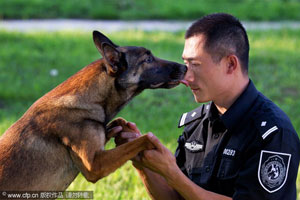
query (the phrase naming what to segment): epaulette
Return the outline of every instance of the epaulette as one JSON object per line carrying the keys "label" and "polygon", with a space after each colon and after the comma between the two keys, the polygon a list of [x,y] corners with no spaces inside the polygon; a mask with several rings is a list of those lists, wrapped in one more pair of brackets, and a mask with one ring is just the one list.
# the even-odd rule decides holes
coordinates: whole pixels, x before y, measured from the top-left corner
{"label": "epaulette", "polygon": [[189,112],[182,114],[182,115],[180,119],[178,124],[178,128],[182,128],[181,127],[186,125],[192,122],[197,119],[202,118],[204,117],[206,113],[209,109],[210,105],[208,104],[204,105],[203,105]]}
{"label": "epaulette", "polygon": [[280,129],[279,128],[273,119],[265,115],[262,116],[255,119],[255,125],[258,130],[260,133],[263,140],[265,140],[267,137],[276,132]]}

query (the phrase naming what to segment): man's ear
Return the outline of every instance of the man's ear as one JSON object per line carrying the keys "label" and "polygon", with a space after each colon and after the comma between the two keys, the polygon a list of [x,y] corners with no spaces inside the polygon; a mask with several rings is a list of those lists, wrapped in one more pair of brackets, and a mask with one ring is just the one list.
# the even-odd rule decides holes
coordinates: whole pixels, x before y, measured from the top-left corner
{"label": "man's ear", "polygon": [[118,46],[116,45],[104,35],[101,33],[97,31],[94,31],[93,34],[93,39],[96,46],[99,51],[104,59],[105,59],[108,65],[106,67],[107,72],[109,75],[113,75],[117,73],[118,71],[118,67],[121,57],[121,51],[120,53],[117,49]]}
{"label": "man's ear", "polygon": [[239,61],[237,57],[238,56],[232,55],[228,55],[230,56],[227,56],[226,60],[227,68],[227,72],[228,74],[232,74],[237,68]]}

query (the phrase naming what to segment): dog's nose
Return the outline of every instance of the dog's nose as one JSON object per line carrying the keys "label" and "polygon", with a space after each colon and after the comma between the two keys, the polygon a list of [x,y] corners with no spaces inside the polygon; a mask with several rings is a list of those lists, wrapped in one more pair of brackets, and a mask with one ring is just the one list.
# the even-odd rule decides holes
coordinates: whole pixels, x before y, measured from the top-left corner
{"label": "dog's nose", "polygon": [[178,65],[174,66],[173,71],[172,69],[171,77],[174,79],[183,79],[187,71],[187,67],[186,66],[181,64],[176,64]]}
{"label": "dog's nose", "polygon": [[184,65],[180,64],[180,70],[183,75],[184,77],[188,69],[186,65]]}
{"label": "dog's nose", "polygon": [[185,65],[183,65],[184,71],[184,75],[187,71],[187,66]]}

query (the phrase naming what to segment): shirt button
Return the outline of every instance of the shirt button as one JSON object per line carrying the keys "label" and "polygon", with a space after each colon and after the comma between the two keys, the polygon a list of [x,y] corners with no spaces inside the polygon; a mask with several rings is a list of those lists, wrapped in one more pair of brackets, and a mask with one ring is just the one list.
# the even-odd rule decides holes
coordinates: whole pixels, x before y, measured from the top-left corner
{"label": "shirt button", "polygon": [[215,138],[213,139],[218,139],[220,135],[219,133],[215,133],[213,137]]}
{"label": "shirt button", "polygon": [[206,166],[205,171],[208,173],[210,171],[210,167],[208,166]]}
{"label": "shirt button", "polygon": [[189,174],[190,174],[192,170],[191,169],[191,165],[188,165],[187,170]]}

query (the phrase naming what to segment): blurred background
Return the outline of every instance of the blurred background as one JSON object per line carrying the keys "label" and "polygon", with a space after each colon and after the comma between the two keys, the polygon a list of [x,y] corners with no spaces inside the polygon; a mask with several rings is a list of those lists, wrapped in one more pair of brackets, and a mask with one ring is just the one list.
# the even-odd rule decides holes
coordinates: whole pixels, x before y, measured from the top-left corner
{"label": "blurred background", "polygon": [[[181,57],[184,41],[184,32],[191,22],[207,14],[218,12],[224,12],[232,14],[240,19],[248,31],[250,43],[250,58],[249,75],[259,90],[283,109],[289,116],[296,130],[300,134],[300,88],[299,84],[300,70],[300,0],[216,0],[212,1],[196,0],[81,0],[0,0],[0,135],[19,118],[20,118],[33,102],[88,64],[101,57],[93,43],[92,36],[92,30],[96,29],[104,33],[118,45],[126,45],[143,46],[151,50],[155,56],[182,63]],[[123,110],[118,115],[136,123],[142,132],[147,132],[151,131],[159,137],[164,144],[174,152],[177,145],[177,139],[183,130],[176,127],[182,113],[189,111],[201,105],[195,103],[192,95],[187,87],[180,85],[174,89],[168,90],[151,90],[145,91],[137,97]],[[67,190],[74,191],[94,191],[94,199],[150,199],[147,195],[141,181],[129,162],[114,173],[95,184],[89,183],[80,174]],[[297,180],[298,198],[300,194],[300,181],[299,176]],[[115,145],[111,141],[106,148],[111,148]]]}
{"label": "blurred background", "polygon": [[299,0],[262,0],[258,1],[252,0],[213,0],[209,1],[203,0],[178,0],[175,2],[171,0],[83,0],[32,0],[0,0],[0,18],[5,19],[34,19],[65,18],[92,19],[119,19],[121,20],[152,19],[168,20],[172,19],[183,20],[192,20],[204,15],[215,12],[227,12],[232,14],[242,20],[266,21],[283,20],[300,20],[300,4]]}

